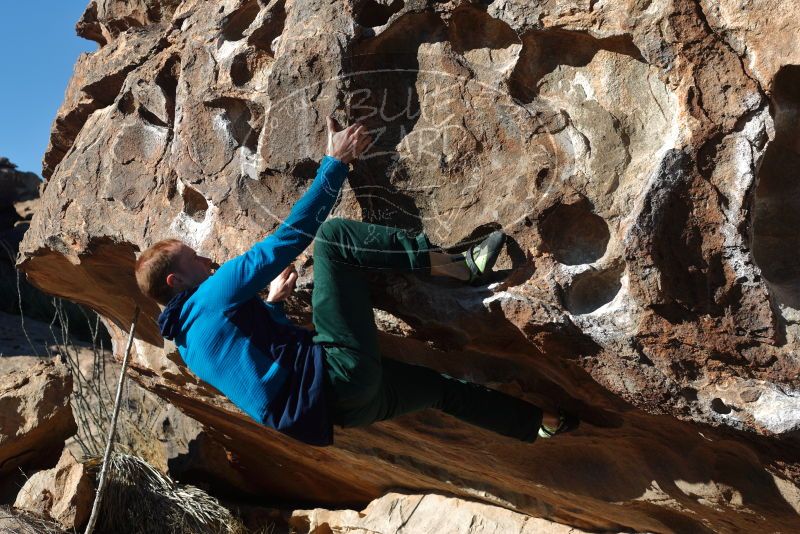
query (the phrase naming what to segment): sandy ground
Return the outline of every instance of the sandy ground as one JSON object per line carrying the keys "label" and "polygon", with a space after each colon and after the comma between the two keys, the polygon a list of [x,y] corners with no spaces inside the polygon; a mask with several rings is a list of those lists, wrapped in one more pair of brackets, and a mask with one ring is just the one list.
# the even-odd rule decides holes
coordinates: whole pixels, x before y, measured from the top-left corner
{"label": "sandy ground", "polygon": [[[0,312],[0,373],[7,373],[12,371],[26,368],[39,359],[48,357],[48,348],[56,343],[55,337],[46,323],[29,319],[24,319],[25,329],[23,331],[21,316]],[[26,338],[25,331],[29,334]]]}

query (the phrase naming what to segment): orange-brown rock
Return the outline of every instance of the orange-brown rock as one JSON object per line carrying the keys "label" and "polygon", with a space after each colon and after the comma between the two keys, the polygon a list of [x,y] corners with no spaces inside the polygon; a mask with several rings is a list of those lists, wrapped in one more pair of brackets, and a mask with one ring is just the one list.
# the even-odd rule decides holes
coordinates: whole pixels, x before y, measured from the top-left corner
{"label": "orange-brown rock", "polygon": [[[800,264],[796,229],[800,202],[792,170],[798,160],[798,68],[791,43],[797,33],[791,15],[770,14],[765,2],[666,0],[617,2],[372,0],[101,1],[91,2],[78,30],[102,46],[80,59],[55,122],[45,164],[48,184],[21,249],[20,266],[33,284],[102,312],[119,349],[136,305],[142,308],[132,376],[203,424],[232,454],[232,461],[263,493],[336,505],[368,502],[393,488],[454,493],[581,528],[656,531],[797,531],[798,511],[800,404]],[[529,446],[498,438],[431,411],[357,430],[337,431],[335,447],[310,449],[254,424],[183,367],[173,345],[163,343],[154,322],[160,309],[136,291],[132,270],[137,253],[162,238],[178,237],[221,264],[275,227],[307,185],[324,150],[325,120],[329,113],[346,122],[362,118],[376,141],[353,169],[335,214],[426,232],[435,244],[458,250],[498,226],[510,235],[495,284],[474,289],[423,276],[389,276],[372,279],[385,356],[432,366],[546,405],[561,404],[581,413],[585,425],[574,435]],[[307,253],[292,313],[307,322],[312,264]]]}
{"label": "orange-brown rock", "polygon": [[66,439],[77,431],[69,401],[72,388],[72,378],[66,366],[56,361],[47,361],[35,364],[24,370],[13,371],[0,378],[0,500],[6,499],[8,490],[16,494],[20,475],[34,470],[53,466],[58,459]]}
{"label": "orange-brown rock", "polygon": [[59,523],[64,529],[81,529],[88,520],[94,498],[93,480],[83,464],[79,463],[69,450],[65,448],[57,464],[54,468],[37,472],[28,479],[20,490],[14,503],[14,507]]}
{"label": "orange-brown rock", "polygon": [[404,531],[420,533],[425,532],[441,534],[483,534],[515,532],[519,534],[585,534],[582,530],[513,512],[502,508],[473,501],[462,500],[435,494],[421,495],[410,495],[395,493],[389,493],[371,502],[363,511],[318,509],[310,510],[293,510],[289,525],[299,534],[306,534],[322,532],[344,532],[356,534],[393,534]]}

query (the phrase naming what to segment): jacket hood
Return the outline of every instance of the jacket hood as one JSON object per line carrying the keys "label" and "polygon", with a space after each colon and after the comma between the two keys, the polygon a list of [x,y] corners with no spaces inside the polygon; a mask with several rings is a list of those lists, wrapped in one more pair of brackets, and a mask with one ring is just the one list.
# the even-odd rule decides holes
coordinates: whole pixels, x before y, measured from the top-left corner
{"label": "jacket hood", "polygon": [[165,339],[172,340],[180,333],[180,323],[179,318],[181,310],[184,304],[198,288],[194,287],[183,291],[173,296],[159,316],[157,321],[160,329],[161,334]]}

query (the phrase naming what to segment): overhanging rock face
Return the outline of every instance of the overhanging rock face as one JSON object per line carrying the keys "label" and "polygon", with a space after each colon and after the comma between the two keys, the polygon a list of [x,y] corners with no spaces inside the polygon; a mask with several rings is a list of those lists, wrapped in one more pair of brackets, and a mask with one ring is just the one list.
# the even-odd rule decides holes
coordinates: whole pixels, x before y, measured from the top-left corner
{"label": "overhanging rock face", "polygon": [[[91,2],[77,30],[102,46],[79,60],[55,122],[45,164],[48,186],[22,246],[21,267],[40,288],[94,307],[120,340],[137,304],[143,308],[134,377],[206,425],[238,456],[239,465],[262,491],[329,504],[364,503],[391,488],[452,492],[583,528],[670,531],[798,530],[800,501],[797,437],[800,426],[800,313],[796,218],[800,202],[793,172],[800,157],[798,107],[800,50],[790,44],[800,28],[790,4],[687,1],[615,2],[361,0]],[[373,280],[385,355],[466,377],[539,403],[566,405],[581,413],[586,423],[576,435],[530,446],[509,442],[435,413],[422,413],[362,430],[338,431],[334,448],[306,448],[253,423],[188,372],[154,325],[159,309],[136,291],[132,268],[137,253],[162,238],[178,237],[220,263],[242,252],[281,221],[312,178],[325,144],[325,115],[347,122],[362,117],[376,141],[354,168],[334,214],[426,232],[435,244],[457,250],[499,226],[510,236],[495,285],[473,289],[423,276],[390,276]],[[299,294],[289,308],[307,320],[312,266],[305,255]]]}

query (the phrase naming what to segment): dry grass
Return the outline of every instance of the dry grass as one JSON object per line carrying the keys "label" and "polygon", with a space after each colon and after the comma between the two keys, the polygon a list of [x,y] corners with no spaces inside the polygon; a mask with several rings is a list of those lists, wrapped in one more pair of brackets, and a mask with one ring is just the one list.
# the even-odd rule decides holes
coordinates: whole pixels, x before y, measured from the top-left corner
{"label": "dry grass", "polygon": [[[78,430],[71,440],[70,448],[77,457],[84,458],[101,455],[105,447],[112,416],[116,384],[121,367],[104,341],[103,329],[98,315],[91,312],[83,317],[93,338],[90,343],[76,342],[70,332],[72,327],[69,315],[64,312],[64,300],[53,298],[54,315],[49,327],[54,343],[45,347],[49,357],[58,356],[69,367],[73,380],[71,403]],[[164,469],[163,446],[159,440],[159,424],[168,408],[161,399],[128,380],[124,385],[115,446],[117,450],[140,456]]]}
{"label": "dry grass", "polygon": [[[245,534],[247,530],[232,513],[213,497],[193,486],[178,484],[138,457],[115,453],[110,460],[108,480],[104,493],[98,524],[99,531],[126,534]],[[86,462],[91,471],[99,471],[100,458]]]}
{"label": "dry grass", "polygon": [[32,514],[4,505],[0,507],[0,531],[4,534],[66,534],[68,531],[63,530],[58,523],[46,520],[38,517]]}

